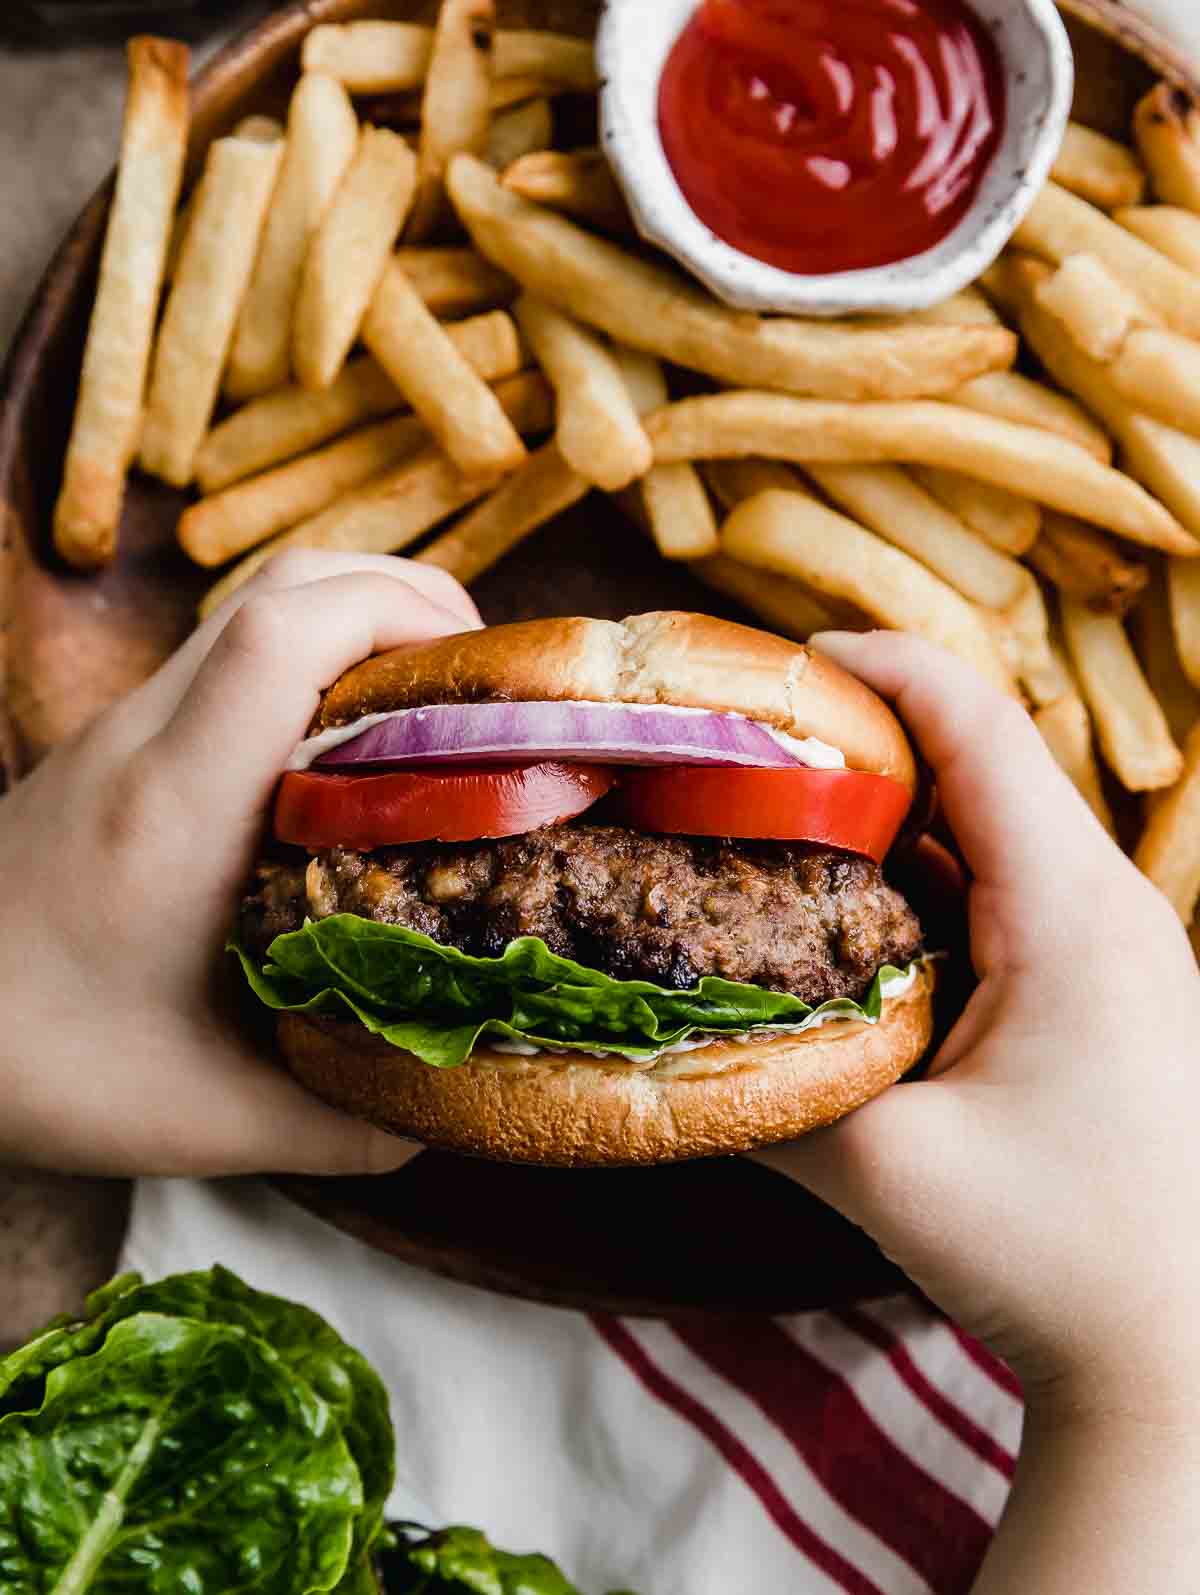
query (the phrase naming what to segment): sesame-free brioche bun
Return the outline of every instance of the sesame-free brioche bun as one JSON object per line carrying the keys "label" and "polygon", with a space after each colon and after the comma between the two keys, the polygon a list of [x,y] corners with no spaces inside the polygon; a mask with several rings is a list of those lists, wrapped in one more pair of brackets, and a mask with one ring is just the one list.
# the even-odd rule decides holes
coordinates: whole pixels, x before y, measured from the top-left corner
{"label": "sesame-free brioche bun", "polygon": [[891,710],[874,692],[829,659],[799,644],[747,626],[699,614],[664,610],[630,617],[620,622],[578,617],[525,621],[460,634],[379,654],[346,672],[324,695],[312,732],[343,726],[365,715],[433,704],[493,701],[585,701],[667,704],[737,713],[799,738],[813,737],[842,750],[848,768],[887,776],[913,790],[917,779],[914,758],[905,733]]}
{"label": "sesame-free brioche bun", "polygon": [[840,1118],[900,1079],[923,1055],[932,1033],[932,968],[924,964],[907,992],[887,1000],[877,1024],[842,1019],[794,1035],[755,1040],[723,1040],[693,1051],[664,1056],[648,1067],[576,1054],[517,1055],[477,1048],[468,1063],[449,1069],[433,1068],[348,1021],[283,1013],[277,1036],[290,1071],[328,1104],[434,1147],[506,1161],[570,1167],[639,1165],[734,1153],[789,1139]]}

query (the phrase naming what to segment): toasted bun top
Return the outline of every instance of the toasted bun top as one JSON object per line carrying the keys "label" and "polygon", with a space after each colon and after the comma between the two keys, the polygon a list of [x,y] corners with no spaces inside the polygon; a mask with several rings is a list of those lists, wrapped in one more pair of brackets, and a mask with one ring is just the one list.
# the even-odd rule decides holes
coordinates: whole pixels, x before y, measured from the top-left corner
{"label": "toasted bun top", "polygon": [[913,790],[917,779],[913,754],[899,720],[875,693],[828,658],[773,634],[705,615],[665,610],[629,617],[620,622],[578,617],[526,621],[458,634],[380,654],[349,670],[326,692],[312,728],[313,732],[350,723],[365,715],[431,704],[491,701],[586,701],[671,704],[737,713],[797,737],[814,737],[842,751],[848,768],[886,775]]}

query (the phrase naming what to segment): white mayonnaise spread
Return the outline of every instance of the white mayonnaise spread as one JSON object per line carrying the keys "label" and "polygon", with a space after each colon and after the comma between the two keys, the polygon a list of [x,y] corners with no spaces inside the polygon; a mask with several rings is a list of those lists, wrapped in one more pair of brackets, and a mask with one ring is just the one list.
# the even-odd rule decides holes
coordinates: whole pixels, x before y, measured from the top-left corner
{"label": "white mayonnaise spread", "polygon": [[[331,728],[304,740],[297,747],[285,768],[294,771],[306,770],[323,754],[354,739],[373,726],[404,715],[418,717],[425,711],[418,709],[369,714],[345,726]],[[845,769],[845,758],[841,751],[813,737],[797,738],[762,723],[751,721],[802,765],[817,769]],[[586,708],[590,710],[644,708],[660,713],[683,715],[706,715],[719,712],[700,708],[666,704],[640,705],[620,703],[568,702],[561,706]],[[744,719],[750,718],[732,711],[727,713],[727,718]],[[576,751],[587,754],[589,745],[581,743]],[[429,709],[441,706],[425,706]]]}
{"label": "white mayonnaise spread", "polygon": [[[528,1057],[546,1054],[564,1058],[585,1057],[600,1060],[618,1056],[637,1067],[644,1067],[665,1056],[687,1053],[708,1047],[719,1041],[745,1042],[770,1040],[812,1029],[831,1022],[864,1021],[862,1014],[830,1007],[795,1025],[772,1026],[736,1033],[707,1032],[689,1037],[632,1060],[624,1059],[624,1055],[610,1051],[574,1048],[567,1052],[523,1042],[487,1039],[487,1046],[491,1051]],[[882,995],[885,1001],[904,995],[911,989],[919,974],[919,966],[915,963],[900,975],[883,978]]]}

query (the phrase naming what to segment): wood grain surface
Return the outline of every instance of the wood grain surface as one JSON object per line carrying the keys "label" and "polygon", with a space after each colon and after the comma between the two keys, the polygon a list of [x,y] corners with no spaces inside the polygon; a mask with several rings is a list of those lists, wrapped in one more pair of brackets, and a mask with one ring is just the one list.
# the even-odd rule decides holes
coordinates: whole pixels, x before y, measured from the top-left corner
{"label": "wood grain surface", "polygon": [[[816,1204],[734,1159],[672,1169],[584,1174],[511,1169],[431,1154],[389,1181],[287,1181],[293,1197],[373,1244],[450,1275],[549,1301],[622,1310],[797,1308],[895,1287],[896,1275],[873,1248]],[[55,254],[0,378],[0,606],[8,714],[0,714],[0,782],[11,780],[149,674],[188,632],[202,581],[175,545],[173,529],[185,496],[136,474],[131,478],[116,565],[98,578],[78,578],[55,563],[48,530],[69,424],[112,181],[88,205]],[[570,612],[615,617],[649,608],[677,605],[737,615],[679,568],[662,563],[607,499],[596,494],[533,538],[477,584],[476,597],[488,622]],[[367,0],[307,0],[279,11],[219,54],[194,81],[191,171],[209,140],[249,111],[280,111],[294,80],[300,39],[314,22],[386,14],[428,18],[434,7]],[[1170,47],[1111,0],[1063,0],[1078,55],[1078,114],[1095,125],[1121,129],[1154,69],[1184,80],[1188,67]],[[590,32],[597,8],[585,0],[515,0],[501,7],[501,23]],[[790,1234],[790,1266],[782,1277],[777,1247],[747,1244],[740,1213],[765,1235]],[[653,1228],[635,1220],[649,1209],[657,1215]]]}

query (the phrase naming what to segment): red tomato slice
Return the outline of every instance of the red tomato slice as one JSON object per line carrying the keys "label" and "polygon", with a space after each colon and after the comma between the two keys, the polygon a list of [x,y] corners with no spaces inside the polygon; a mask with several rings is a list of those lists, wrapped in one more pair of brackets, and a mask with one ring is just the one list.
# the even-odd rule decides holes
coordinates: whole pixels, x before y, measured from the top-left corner
{"label": "red tomato slice", "polygon": [[696,835],[804,841],[867,855],[879,863],[890,847],[909,808],[911,796],[902,784],[873,773],[837,770],[673,766],[623,770],[615,800],[622,822],[641,831]]}
{"label": "red tomato slice", "polygon": [[602,765],[546,763],[456,767],[355,775],[314,772],[288,772],[282,778],[275,804],[274,827],[277,839],[316,850],[339,846],[366,852],[377,847],[428,840],[459,841],[513,835],[571,818],[587,809],[613,785],[614,772]]}

